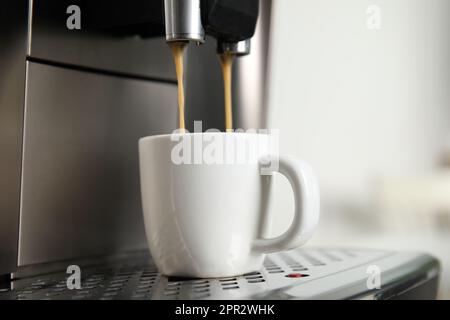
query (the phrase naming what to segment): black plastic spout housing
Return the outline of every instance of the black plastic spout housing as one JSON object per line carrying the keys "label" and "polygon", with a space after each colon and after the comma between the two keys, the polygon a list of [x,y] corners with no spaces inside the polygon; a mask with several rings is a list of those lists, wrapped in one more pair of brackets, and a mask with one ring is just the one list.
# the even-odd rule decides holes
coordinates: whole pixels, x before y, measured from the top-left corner
{"label": "black plastic spout housing", "polygon": [[203,26],[207,34],[211,35],[224,42],[237,42],[249,39],[254,36],[259,12],[259,0],[201,0],[201,13]]}

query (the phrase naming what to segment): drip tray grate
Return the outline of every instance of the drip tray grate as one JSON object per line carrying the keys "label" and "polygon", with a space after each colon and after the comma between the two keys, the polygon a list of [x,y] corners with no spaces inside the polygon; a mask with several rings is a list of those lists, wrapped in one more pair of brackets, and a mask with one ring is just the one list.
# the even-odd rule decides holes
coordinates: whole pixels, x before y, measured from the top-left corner
{"label": "drip tray grate", "polygon": [[[365,281],[367,266],[375,263],[393,255],[393,253],[381,251],[371,251],[328,249],[302,249],[268,255],[266,259],[262,270],[235,277],[216,279],[184,279],[161,276],[148,259],[141,256],[130,264],[128,258],[126,264],[115,264],[103,267],[86,267],[82,269],[81,289],[69,290],[67,286],[67,273],[56,273],[49,275],[16,279],[12,283],[12,289],[0,291],[0,299],[17,299],[21,300],[36,299],[89,299],[112,300],[132,299],[136,300],[159,299],[227,299],[258,298],[305,298],[318,297],[328,291],[332,291],[333,287],[326,287],[325,281],[333,281],[334,276],[353,270],[353,274],[347,281]],[[296,292],[290,292],[290,288],[297,288]],[[322,289],[318,290],[318,286],[324,286]]]}

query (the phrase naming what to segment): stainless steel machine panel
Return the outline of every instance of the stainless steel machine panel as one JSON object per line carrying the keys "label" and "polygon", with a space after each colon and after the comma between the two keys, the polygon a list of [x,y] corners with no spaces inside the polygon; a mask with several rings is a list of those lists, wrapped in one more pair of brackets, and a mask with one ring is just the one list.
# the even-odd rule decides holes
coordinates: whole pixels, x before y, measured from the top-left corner
{"label": "stainless steel machine panel", "polygon": [[[123,36],[112,33],[108,34],[97,32],[93,32],[86,27],[86,18],[87,14],[86,1],[76,0],[29,0],[32,8],[32,14],[28,55],[34,59],[41,59],[47,61],[98,69],[165,80],[175,80],[176,78],[170,51],[163,37],[143,39],[137,36]],[[81,12],[81,30],[69,30],[66,24],[67,18],[71,15],[66,13],[70,5],[79,5]]]}
{"label": "stainless steel machine panel", "polygon": [[146,248],[142,218],[139,181],[138,139],[144,136],[171,132],[176,126],[176,109],[177,90],[175,85],[101,75],[28,62],[25,119],[19,252],[19,266]]}
{"label": "stainless steel machine panel", "polygon": [[22,131],[25,79],[25,65],[27,34],[27,14],[28,0],[15,0],[7,2],[6,6],[8,10],[0,9],[0,275],[15,269],[17,260],[17,251],[20,195],[21,155],[22,145]]}

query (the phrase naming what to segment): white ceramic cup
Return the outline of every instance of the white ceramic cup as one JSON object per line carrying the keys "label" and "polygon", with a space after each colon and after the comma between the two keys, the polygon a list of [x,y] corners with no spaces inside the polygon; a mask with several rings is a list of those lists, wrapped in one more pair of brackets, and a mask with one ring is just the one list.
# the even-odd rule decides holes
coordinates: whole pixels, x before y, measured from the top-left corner
{"label": "white ceramic cup", "polygon": [[[149,247],[156,266],[164,275],[201,278],[224,277],[239,275],[259,270],[262,266],[265,254],[295,248],[304,244],[311,236],[318,222],[319,216],[319,193],[317,181],[310,167],[304,162],[293,157],[271,155],[268,136],[260,134],[236,133],[188,133],[186,134],[155,136],[143,138],[139,141],[142,198],[145,227]],[[261,239],[261,226],[267,222],[262,212],[267,205],[266,189],[272,177],[261,175],[262,163],[268,166],[268,158],[272,164],[278,159],[279,169],[268,169],[280,173],[286,177],[292,186],[295,202],[295,214],[292,224],[286,232],[278,237],[270,239]],[[215,150],[207,142],[218,141],[227,146],[224,152]],[[247,160],[236,160],[243,149]],[[245,146],[238,150],[232,145]],[[191,163],[179,159],[191,159]]]}

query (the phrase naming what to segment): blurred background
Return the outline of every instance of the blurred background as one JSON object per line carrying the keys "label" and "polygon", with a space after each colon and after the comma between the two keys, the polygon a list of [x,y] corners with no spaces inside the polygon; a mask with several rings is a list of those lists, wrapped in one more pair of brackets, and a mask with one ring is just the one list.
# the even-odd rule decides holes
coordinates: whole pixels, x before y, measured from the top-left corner
{"label": "blurred background", "polygon": [[[298,155],[310,163],[318,175],[321,187],[322,206],[320,227],[309,246],[340,246],[424,251],[436,255],[441,261],[443,268],[439,297],[450,299],[450,0],[339,0],[274,0],[270,52],[268,111],[269,128],[280,129],[280,152]],[[289,184],[281,177],[277,177],[273,205],[275,214],[273,232],[277,235],[287,228],[292,218],[293,202]]]}

